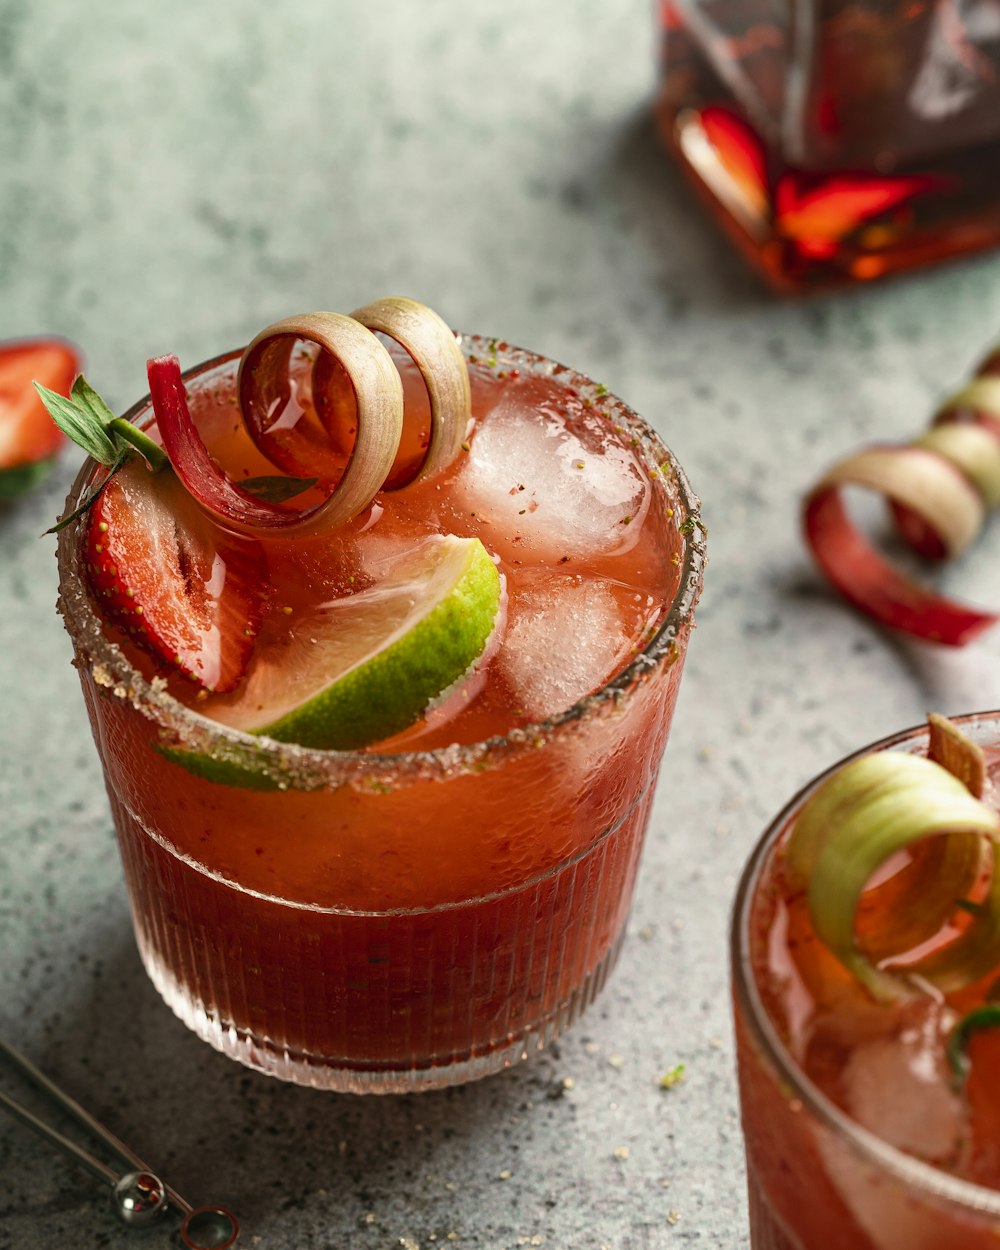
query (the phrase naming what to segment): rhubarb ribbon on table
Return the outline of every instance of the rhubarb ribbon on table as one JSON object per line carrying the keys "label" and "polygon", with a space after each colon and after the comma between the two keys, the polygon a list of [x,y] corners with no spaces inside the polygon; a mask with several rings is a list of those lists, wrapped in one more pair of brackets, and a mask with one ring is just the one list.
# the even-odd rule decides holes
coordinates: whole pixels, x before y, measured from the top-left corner
{"label": "rhubarb ribbon on table", "polygon": [[927,432],[907,445],[879,445],[852,454],[829,469],[807,495],[803,508],[803,532],[817,564],[834,587],[858,609],[890,628],[930,641],[953,646],[965,645],[996,622],[998,613],[943,596],[899,571],[852,522],[843,497],[844,487],[863,487],[883,494],[889,502],[900,537],[918,554],[929,559],[949,559],[966,550],[979,534],[989,512],[1000,504],[1000,351],[986,358],[973,381],[939,407]]}

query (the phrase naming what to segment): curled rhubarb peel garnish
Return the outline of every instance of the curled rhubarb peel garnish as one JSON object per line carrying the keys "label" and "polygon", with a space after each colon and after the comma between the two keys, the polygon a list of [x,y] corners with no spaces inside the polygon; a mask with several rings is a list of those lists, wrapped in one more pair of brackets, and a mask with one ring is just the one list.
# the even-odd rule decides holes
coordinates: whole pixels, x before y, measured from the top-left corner
{"label": "curled rhubarb peel garnish", "polygon": [[[285,318],[259,332],[244,351],[238,372],[237,391],[246,429],[263,454],[290,471],[340,479],[329,501],[342,496],[332,513],[325,513],[325,523],[336,524],[357,514],[370,502],[388,476],[399,445],[403,420],[403,397],[401,379],[387,350],[372,333],[344,313],[314,312]],[[290,364],[295,343],[303,340],[321,349],[317,360],[336,364],[353,403],[354,448],[345,450],[346,467],[330,467],[330,448],[323,446],[323,433],[298,420],[303,413],[292,387]],[[291,427],[284,434],[290,440],[287,446],[268,436],[279,424]]]}
{"label": "curled rhubarb peel garnish", "polygon": [[845,486],[854,485],[881,490],[929,531],[945,553],[955,554],[972,540],[985,513],[983,501],[968,481],[949,463],[921,448],[874,448],[843,461],[826,474],[805,500],[803,519],[805,537],[816,561],[832,585],[855,607],[886,626],[926,640],[953,646],[963,646],[996,622],[997,614],[941,596],[901,573],[877,551],[850,518],[841,492]]}
{"label": "curled rhubarb peel garnish", "polygon": [[399,375],[388,353],[376,337],[351,318],[335,313],[314,313],[286,319],[260,332],[246,349],[240,366],[238,388],[249,430],[258,422],[264,425],[269,405],[277,399],[270,386],[286,367],[293,342],[303,339],[316,343],[341,363],[356,394],[358,437],[339,482],[323,502],[298,512],[250,494],[232,481],[210,455],[190,415],[178,361],[170,355],[149,361],[148,374],[157,426],[172,464],[192,496],[224,524],[243,533],[264,530],[286,534],[306,534],[344,524],[369,505],[390,471],[402,428],[403,399]]}
{"label": "curled rhubarb peel garnish", "polygon": [[841,486],[861,485],[886,495],[900,536],[919,556],[938,561],[958,555],[976,539],[989,512],[1000,506],[1000,376],[1000,350],[985,358],[975,379],[937,408],[930,429],[907,446],[874,447],[851,456],[830,469],[807,497],[804,506],[804,534],[818,564],[832,584],[859,609],[889,627],[938,643],[961,646],[995,623],[997,614],[939,596],[898,572],[854,528],[840,498]]}
{"label": "curled rhubarb peel garnish", "polygon": [[[935,414],[931,428],[911,444],[934,453],[957,468],[972,483],[989,511],[1000,505],[1000,380],[981,378],[947,401]],[[920,555],[930,560],[945,559],[950,555],[933,524],[905,505],[893,500],[892,509],[900,535]]]}
{"label": "curled rhubarb peel garnish", "polygon": [[[789,870],[806,888],[810,913],[817,936],[869,992],[879,1000],[912,997],[922,981],[945,993],[964,988],[992,970],[1000,960],[1000,872],[993,871],[984,896],[969,903],[966,896],[984,874],[989,849],[1000,845],[1000,816],[971,793],[961,779],[931,759],[898,752],[879,752],[847,763],[816,790],[801,810],[785,851]],[[947,839],[933,874],[917,873],[920,888],[900,901],[901,911],[881,931],[898,939],[894,955],[875,961],[856,939],[856,919],[863,892],[877,870],[893,855],[931,836]],[[939,935],[943,925],[964,911],[970,917],[955,937],[944,937],[926,954],[906,962],[908,952]]]}
{"label": "curled rhubarb peel garnish", "polygon": [[423,459],[413,470],[391,478],[385,485],[385,489],[398,489],[413,482],[431,477],[452,462],[462,448],[471,414],[471,390],[467,366],[456,336],[440,316],[428,307],[413,300],[400,297],[385,297],[352,312],[352,317],[372,332],[384,334],[394,340],[411,356],[422,376],[430,402],[430,437]]}
{"label": "curled rhubarb peel garnish", "polygon": [[986,509],[983,499],[954,464],[928,449],[912,445],[872,447],[846,458],[826,473],[816,487],[817,491],[831,487],[858,486],[876,490],[909,509],[935,530],[947,556],[954,557],[967,548],[981,528]]}
{"label": "curled rhubarb peel garnish", "polygon": [[983,502],[987,511],[995,509],[1000,503],[1000,439],[983,425],[948,422],[936,424],[912,445],[935,453],[944,460],[958,468],[973,485]]}
{"label": "curled rhubarb peel garnish", "polygon": [[965,735],[954,722],[937,713],[929,713],[928,718],[928,758],[943,767],[960,781],[975,798],[981,799],[985,790],[988,772],[985,754],[981,747]]}
{"label": "curled rhubarb peel garnish", "polygon": [[935,424],[959,420],[978,420],[995,428],[1000,421],[1000,349],[984,361],[977,376],[963,388],[946,399],[935,412],[933,420]]}
{"label": "curled rhubarb peel garnish", "polygon": [[[465,437],[472,409],[467,365],[455,335],[433,309],[410,299],[386,297],[357,310],[348,319],[336,314],[316,313],[281,321],[259,333],[244,355],[238,381],[241,408],[248,432],[262,454],[289,473],[313,476],[331,487],[340,480],[344,462],[357,453],[364,422],[359,426],[359,401],[365,381],[349,369],[341,347],[331,338],[331,327],[339,333],[341,321],[352,320],[364,327],[371,338],[380,333],[396,341],[410,355],[421,376],[429,402],[429,427],[426,432],[413,429],[405,449],[397,436],[393,460],[376,489],[395,490],[436,473],[455,458]],[[304,340],[322,349],[312,358],[297,359],[292,353]],[[394,389],[402,385],[393,364]],[[415,420],[404,411],[403,420]]]}
{"label": "curled rhubarb peel garnish", "polygon": [[276,506],[258,500],[235,485],[214,461],[195,428],[189,409],[179,361],[176,356],[167,355],[147,360],[147,373],[157,427],[172,465],[188,491],[204,509],[232,527],[242,530],[276,528],[299,518]]}

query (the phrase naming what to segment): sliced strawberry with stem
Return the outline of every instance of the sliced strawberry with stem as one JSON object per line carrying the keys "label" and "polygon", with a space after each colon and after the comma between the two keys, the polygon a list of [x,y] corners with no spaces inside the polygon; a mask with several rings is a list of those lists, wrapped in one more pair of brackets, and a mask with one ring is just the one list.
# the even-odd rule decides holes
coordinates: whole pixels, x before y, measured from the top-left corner
{"label": "sliced strawberry with stem", "polygon": [[37,379],[59,395],[67,395],[81,364],[80,352],[71,344],[57,339],[34,339],[0,344],[0,499],[12,499],[26,491],[46,473],[56,453],[64,442],[63,434],[50,418],[32,383]]}
{"label": "sliced strawberry with stem", "polygon": [[263,591],[268,573],[262,547],[257,541],[228,533],[215,524],[193,500],[172,470],[153,474],[134,456],[111,478],[87,515],[85,549],[89,580],[106,613],[124,627],[133,640],[210,691],[232,691],[245,672],[266,605]]}

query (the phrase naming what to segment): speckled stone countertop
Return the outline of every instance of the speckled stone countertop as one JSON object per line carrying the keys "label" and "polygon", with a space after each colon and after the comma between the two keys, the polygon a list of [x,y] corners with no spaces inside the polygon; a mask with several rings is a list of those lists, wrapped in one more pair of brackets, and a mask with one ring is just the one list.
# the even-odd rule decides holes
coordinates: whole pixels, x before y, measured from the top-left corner
{"label": "speckled stone countertop", "polygon": [[[560,5],[335,4],[306,0],[284,9],[256,0],[219,5],[0,0],[0,338],[58,332],[84,346],[89,376],[120,410],[145,390],[143,360],[167,350],[192,363],[237,345],[274,318],[313,307],[350,309],[381,293],[412,293],[457,325],[519,342],[598,377],[651,420],[690,471],[710,530],[710,565],[623,956],[611,983],[583,1021],[545,1055],[495,1079],[437,1094],[379,1099],[324,1095],[251,1074],[196,1040],[157,999],[135,953],[106,800],[62,626],[55,613],[54,540],[37,536],[58,512],[76,460],[68,453],[47,485],[0,518],[0,1029],[108,1121],[183,1193],[232,1205],[244,1222],[244,1246],[269,1250],[489,1249],[648,1250],[687,1245],[736,1250],[747,1238],[727,987],[726,920],[740,865],[766,821],[803,781],[853,747],[924,717],[1000,704],[1000,631],[955,654],[891,640],[833,600],[810,567],[797,534],[797,500],[826,463],[876,437],[901,438],[921,430],[936,399],[959,381],[1000,328],[1000,255],[806,303],[779,302],[763,291],[717,237],[659,150],[647,115],[654,73],[649,7],[616,0]],[[132,1234],[113,1222],[102,1190],[12,1122],[0,1121],[0,1250],[168,1245],[168,1230]],[[987,539],[947,577],[954,590],[997,602],[996,543]],[[664,1092],[657,1078],[682,1061],[686,1080]]]}

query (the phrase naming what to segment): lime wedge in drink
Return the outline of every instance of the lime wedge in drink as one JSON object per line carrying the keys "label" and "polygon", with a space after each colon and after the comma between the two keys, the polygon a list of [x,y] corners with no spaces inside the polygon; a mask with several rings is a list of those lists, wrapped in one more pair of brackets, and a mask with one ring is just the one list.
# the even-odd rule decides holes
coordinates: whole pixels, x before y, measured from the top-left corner
{"label": "lime wedge in drink", "polygon": [[354,749],[386,739],[413,724],[445,692],[463,678],[482,654],[494,628],[501,603],[501,580],[495,564],[479,539],[435,535],[404,555],[382,582],[356,593],[309,609],[294,617],[287,638],[258,652],[239,690],[205,704],[205,712],[213,719],[241,731],[318,749]]}

